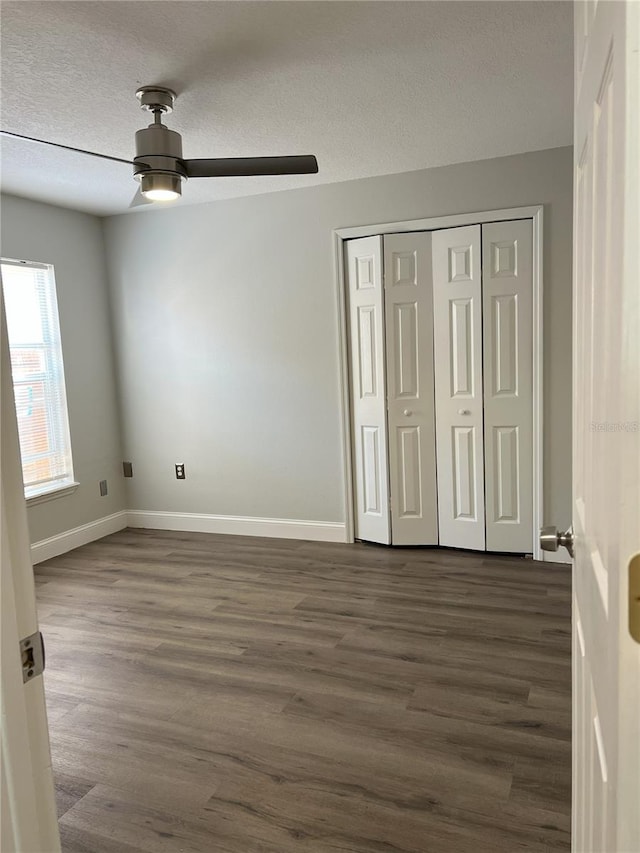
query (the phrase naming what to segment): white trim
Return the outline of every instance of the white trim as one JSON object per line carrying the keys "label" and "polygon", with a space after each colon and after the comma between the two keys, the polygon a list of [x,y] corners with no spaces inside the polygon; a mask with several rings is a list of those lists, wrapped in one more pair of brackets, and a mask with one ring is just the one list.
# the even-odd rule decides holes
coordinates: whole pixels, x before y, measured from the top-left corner
{"label": "white trim", "polygon": [[48,269],[53,268],[52,264],[44,262],[39,262],[27,260],[1,257],[1,263],[21,267],[25,267],[25,266],[42,269]]}
{"label": "white trim", "polygon": [[50,488],[28,496],[25,495],[25,499],[28,507],[29,507],[58,498],[67,496],[73,494],[81,483],[74,481],[61,486],[57,486],[54,488]]}
{"label": "white trim", "polygon": [[380,235],[391,233],[401,233],[425,230],[434,230],[493,222],[523,219],[535,219],[542,209],[541,205],[462,214],[390,223],[376,224],[335,229],[334,234],[341,240]]}
{"label": "white trim", "polygon": [[31,558],[34,565],[62,554],[125,528],[128,520],[126,511],[120,511],[37,542],[31,544]]}
{"label": "white trim", "polygon": [[352,458],[351,449],[351,421],[348,373],[348,335],[345,310],[346,300],[344,269],[344,242],[349,239],[396,233],[434,230],[494,222],[527,219],[533,219],[533,297],[534,301],[533,354],[533,396],[534,418],[533,426],[534,466],[533,489],[533,531],[532,554],[537,561],[544,558],[539,543],[539,533],[544,517],[543,488],[543,248],[543,205],[537,205],[398,222],[348,227],[333,230],[336,287],[338,303],[339,341],[339,379],[341,391],[341,411],[345,505],[345,542],[354,543]]}
{"label": "white trim", "polygon": [[542,560],[543,554],[538,535],[544,523],[544,495],[543,491],[544,449],[543,445],[544,427],[543,376],[544,372],[543,305],[544,294],[543,289],[544,250],[543,241],[543,207],[539,206],[533,218],[533,242],[532,246],[533,274],[533,371],[532,379],[533,403],[533,559]]}
{"label": "white trim", "polygon": [[31,547],[31,558],[34,565],[57,556],[128,527],[242,535],[345,543],[345,525],[340,522],[333,522],[211,515],[157,511],[134,511],[118,512],[35,543]]}
{"label": "white trim", "polygon": [[201,514],[176,512],[134,510],[127,513],[128,526],[135,528],[228,534],[333,542],[345,542],[345,525],[341,522],[309,521],[300,520]]}
{"label": "white trim", "polygon": [[334,237],[334,261],[337,290],[338,351],[339,369],[341,437],[343,460],[344,484],[344,542],[351,543],[355,542],[353,464],[351,434],[351,417],[349,371],[349,347],[347,326],[344,242],[342,238]]}

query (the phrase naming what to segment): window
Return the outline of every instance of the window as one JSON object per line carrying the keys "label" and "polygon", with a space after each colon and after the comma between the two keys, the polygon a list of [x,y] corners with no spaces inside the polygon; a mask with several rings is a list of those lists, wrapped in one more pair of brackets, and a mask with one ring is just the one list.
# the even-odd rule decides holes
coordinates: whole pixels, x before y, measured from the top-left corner
{"label": "window", "polygon": [[72,460],[54,273],[52,265],[5,259],[1,259],[1,268],[19,436],[26,499],[44,495],[74,486]]}

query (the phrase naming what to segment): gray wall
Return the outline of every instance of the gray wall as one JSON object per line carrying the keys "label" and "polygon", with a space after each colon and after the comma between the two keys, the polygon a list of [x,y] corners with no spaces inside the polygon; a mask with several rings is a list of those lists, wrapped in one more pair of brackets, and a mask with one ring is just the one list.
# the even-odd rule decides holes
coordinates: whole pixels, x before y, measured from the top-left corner
{"label": "gray wall", "polygon": [[[75,477],[81,484],[73,495],[58,498],[30,507],[28,511],[31,541],[38,541],[124,509],[125,501],[120,435],[105,265],[104,243],[101,220],[89,215],[9,196],[2,196],[1,253],[5,257],[52,263],[55,269]],[[109,493],[104,499],[99,496],[99,479],[108,479]]]}
{"label": "gray wall", "polygon": [[[570,429],[571,339],[572,150],[564,148],[484,161],[188,207],[141,212],[110,218],[105,227],[117,356],[121,386],[125,456],[134,463],[135,476],[128,484],[128,508],[327,521],[344,521],[336,294],[334,282],[332,228],[544,203],[545,207],[544,323],[545,491],[546,519],[562,526],[571,522]],[[186,464],[187,480],[176,482],[172,467],[177,460]]]}

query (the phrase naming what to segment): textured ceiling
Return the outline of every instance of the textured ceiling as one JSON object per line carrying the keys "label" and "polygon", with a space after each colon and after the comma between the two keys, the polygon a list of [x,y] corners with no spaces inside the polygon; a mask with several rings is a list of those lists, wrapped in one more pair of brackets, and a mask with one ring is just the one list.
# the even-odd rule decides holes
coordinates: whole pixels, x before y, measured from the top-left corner
{"label": "textured ceiling", "polygon": [[[162,0],[87,2],[21,0],[1,3],[2,129],[131,159],[135,131],[149,122],[133,94],[139,85],[164,84],[178,91],[178,101],[166,124],[182,133],[185,158],[316,153],[321,171],[315,176],[190,180],[179,205],[430,167],[572,144],[572,4],[568,2],[260,2],[201,2]],[[136,188],[130,167],[20,141],[2,141],[2,187],[4,191],[99,214],[111,214],[126,211]]]}

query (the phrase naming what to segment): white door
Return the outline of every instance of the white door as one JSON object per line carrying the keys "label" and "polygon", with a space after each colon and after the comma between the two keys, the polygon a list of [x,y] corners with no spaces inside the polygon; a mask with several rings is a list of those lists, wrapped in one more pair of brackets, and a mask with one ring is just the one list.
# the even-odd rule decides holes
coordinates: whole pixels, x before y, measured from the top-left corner
{"label": "white door", "polygon": [[433,373],[433,315],[431,237],[429,231],[384,236],[384,271],[390,500],[391,508],[391,540],[393,545],[432,545],[438,543],[435,455],[434,382]]}
{"label": "white door", "polygon": [[346,242],[346,258],[349,328],[352,417],[352,442],[354,454],[355,538],[386,544],[391,543],[389,507],[384,334],[384,298],[382,268],[382,237],[374,236]]}
{"label": "white door", "polygon": [[0,849],[5,853],[57,853],[60,849],[53,785],[42,674],[35,676],[23,683],[20,640],[37,632],[34,582],[30,552],[8,346],[3,302],[0,287],[1,435],[1,532],[0,581],[2,718],[1,755],[2,771]]}
{"label": "white door", "polygon": [[629,616],[640,607],[640,594],[629,601],[629,576],[640,573],[640,539],[640,261],[639,172],[640,150],[640,4],[618,2],[576,3],[576,16],[574,263],[573,521],[575,537],[573,620],[574,687],[573,850],[603,853],[634,853],[640,849],[640,646],[630,635]]}
{"label": "white door", "polygon": [[532,263],[533,220],[517,220],[482,225],[482,265],[484,413],[484,441],[486,536],[486,550],[505,552],[533,552],[533,286]]}
{"label": "white door", "polygon": [[481,240],[481,227],[476,225],[433,232],[434,341],[436,418],[437,481],[440,545],[485,550],[485,541],[482,339]]}

